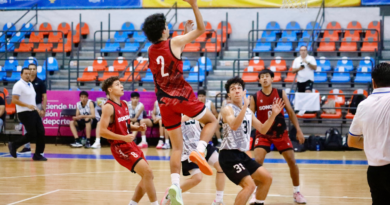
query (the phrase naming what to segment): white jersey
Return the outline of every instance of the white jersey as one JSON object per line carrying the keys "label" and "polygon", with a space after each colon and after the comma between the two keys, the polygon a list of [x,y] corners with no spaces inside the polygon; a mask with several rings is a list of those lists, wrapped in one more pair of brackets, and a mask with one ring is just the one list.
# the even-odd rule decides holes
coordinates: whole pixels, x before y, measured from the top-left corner
{"label": "white jersey", "polygon": [[[139,111],[143,106],[144,105],[140,102],[138,102],[138,103],[135,108],[136,109],[133,109],[132,102],[130,101],[126,104],[128,104],[129,113],[131,118],[134,118]],[[143,113],[142,111],[138,118],[139,120],[143,119]]]}
{"label": "white jersey", "polygon": [[[103,108],[99,106],[97,102],[95,108],[95,117],[97,121],[100,121],[101,116],[100,115],[99,111],[103,110],[101,109]],[[105,98],[103,99],[101,99],[101,105],[103,106],[107,101],[107,99]]]}
{"label": "white jersey", "polygon": [[160,117],[161,119],[161,114],[159,106],[157,99],[154,104],[154,107],[156,111],[156,117]]}
{"label": "white jersey", "polygon": [[89,115],[91,114],[91,110],[90,105],[91,100],[88,99],[88,100],[85,106],[83,107],[81,103],[81,101],[77,102],[77,108],[79,111],[80,115]]}
{"label": "white jersey", "polygon": [[[232,130],[229,125],[225,122],[223,124],[223,140],[221,145],[220,150],[238,150],[244,152],[245,152],[250,149],[249,148],[250,138],[252,123],[252,119],[253,113],[248,107],[245,114],[245,116],[241,125],[237,130]],[[228,106],[232,107],[234,114],[235,117],[237,117],[241,111],[241,108],[240,108],[233,104],[229,104],[225,105]]]}
{"label": "white jersey", "polygon": [[183,161],[187,160],[191,152],[197,148],[197,145],[200,139],[200,134],[202,130],[202,126],[199,121],[192,119],[189,120],[185,122],[182,122],[181,126],[183,137],[183,149],[181,161]]}
{"label": "white jersey", "polygon": [[211,105],[212,101],[210,100],[206,100],[205,103],[205,107],[211,111]]}

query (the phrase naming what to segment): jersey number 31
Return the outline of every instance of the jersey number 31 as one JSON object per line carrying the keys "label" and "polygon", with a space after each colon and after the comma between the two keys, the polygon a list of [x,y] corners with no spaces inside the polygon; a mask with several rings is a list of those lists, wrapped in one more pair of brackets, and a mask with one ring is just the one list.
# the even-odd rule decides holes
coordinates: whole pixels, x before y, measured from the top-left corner
{"label": "jersey number 31", "polygon": [[163,56],[158,56],[156,62],[157,60],[157,64],[161,64],[161,73],[162,77],[170,76],[169,75],[169,73],[165,73],[164,70],[164,66],[165,68],[164,64],[165,64]]}

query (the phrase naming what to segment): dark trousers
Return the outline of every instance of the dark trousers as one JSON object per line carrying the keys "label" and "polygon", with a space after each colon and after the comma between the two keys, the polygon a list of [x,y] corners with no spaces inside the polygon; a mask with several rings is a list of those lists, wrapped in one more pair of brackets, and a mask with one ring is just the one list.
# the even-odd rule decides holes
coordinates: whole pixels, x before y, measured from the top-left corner
{"label": "dark trousers", "polygon": [[27,132],[22,138],[14,142],[14,145],[16,149],[25,144],[28,142],[30,142],[35,139],[36,141],[36,148],[35,152],[36,154],[40,154],[44,152],[45,147],[45,143],[44,139],[45,135],[45,130],[43,125],[42,120],[37,111],[24,111],[26,112],[22,112],[18,113],[18,117],[21,122],[24,126]]}
{"label": "dark trousers", "polygon": [[372,205],[389,205],[390,203],[389,199],[390,193],[390,163],[389,165],[381,166],[369,166],[367,173],[367,177],[373,202]]}

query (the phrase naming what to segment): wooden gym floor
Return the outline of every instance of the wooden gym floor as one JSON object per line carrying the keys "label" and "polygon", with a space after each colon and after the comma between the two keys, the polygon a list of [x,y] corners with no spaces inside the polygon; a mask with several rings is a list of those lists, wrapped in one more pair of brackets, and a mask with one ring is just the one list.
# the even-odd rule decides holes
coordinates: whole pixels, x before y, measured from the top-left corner
{"label": "wooden gym floor", "polygon": [[[55,146],[50,144],[46,145],[45,156],[49,158],[47,162],[33,162],[29,156],[20,156],[16,159],[10,157],[7,146],[0,144],[0,204],[59,205],[88,204],[95,205],[120,204],[127,205],[131,199],[135,187],[140,179],[138,175],[131,173],[116,162],[113,158],[108,147],[104,147],[98,150],[80,148],[74,149],[64,145]],[[301,191],[310,205],[370,205],[371,201],[369,189],[366,178],[367,163],[364,153],[360,151],[336,152],[307,152],[295,154],[300,171]],[[287,164],[282,159],[278,152],[271,152],[266,159],[265,166],[273,176],[273,183],[266,201],[266,205],[289,205],[294,204],[292,197],[292,185]],[[157,150],[153,148],[143,150],[154,172],[154,181],[160,202],[166,188],[170,185],[169,158],[170,150]],[[214,176],[204,176],[203,181],[188,193],[183,193],[183,198],[186,205],[210,205],[215,197],[215,173]],[[224,201],[226,205],[231,205],[240,188],[227,179],[225,189]],[[146,194],[139,204],[144,205],[150,204]],[[180,179],[185,181],[185,176]]]}

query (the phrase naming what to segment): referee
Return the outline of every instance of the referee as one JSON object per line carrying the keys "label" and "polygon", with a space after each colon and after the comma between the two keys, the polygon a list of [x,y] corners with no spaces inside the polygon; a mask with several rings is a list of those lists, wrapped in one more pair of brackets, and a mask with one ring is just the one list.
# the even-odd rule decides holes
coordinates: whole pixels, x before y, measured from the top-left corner
{"label": "referee", "polygon": [[39,114],[42,111],[37,108],[35,101],[36,93],[30,81],[30,77],[31,71],[27,68],[23,68],[21,72],[21,79],[13,86],[12,95],[12,101],[16,106],[17,113],[18,117],[27,130],[27,134],[20,139],[14,142],[9,142],[8,146],[11,156],[17,158],[16,150],[21,146],[35,139],[36,139],[36,148],[35,153],[32,157],[34,161],[47,161],[47,159],[42,156],[45,148],[45,144],[44,140],[45,132],[42,121]]}
{"label": "referee", "polygon": [[[36,93],[36,97],[35,100],[37,108],[40,110],[39,116],[40,115],[42,119],[45,116],[47,100],[46,89],[46,87],[44,83],[41,79],[37,77],[37,66],[33,63],[28,65],[28,67],[31,72],[30,77],[30,81],[32,84]],[[31,152],[30,143],[26,143],[24,147],[20,152],[17,153],[21,154],[30,154]]]}
{"label": "referee", "polygon": [[374,90],[372,94],[358,105],[356,114],[350,128],[348,138],[348,146],[357,148],[364,149],[367,159],[369,165],[367,173],[367,178],[370,189],[373,205],[386,205],[390,204],[389,200],[390,192],[390,64],[386,63],[379,63],[372,72],[372,82]]}

